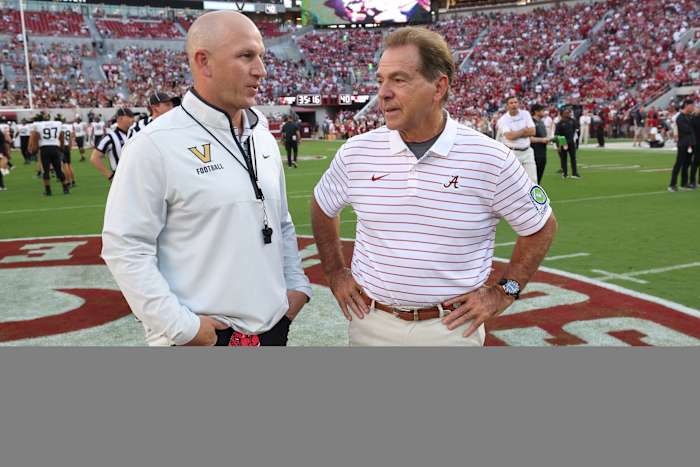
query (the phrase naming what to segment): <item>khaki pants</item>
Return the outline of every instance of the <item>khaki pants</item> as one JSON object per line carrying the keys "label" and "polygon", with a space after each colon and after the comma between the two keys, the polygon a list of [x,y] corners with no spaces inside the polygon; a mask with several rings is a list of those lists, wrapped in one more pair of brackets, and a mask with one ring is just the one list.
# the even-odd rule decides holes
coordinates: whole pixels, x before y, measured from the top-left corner
{"label": "khaki pants", "polygon": [[588,144],[590,136],[590,126],[588,125],[584,125],[581,127],[580,144],[584,145]]}
{"label": "khaki pants", "polygon": [[536,165],[534,157],[534,152],[532,148],[529,148],[525,151],[519,151],[513,150],[513,152],[518,160],[519,160],[525,169],[526,173],[533,183],[537,184],[537,172]]}
{"label": "khaki pants", "polygon": [[443,324],[440,318],[418,321],[408,321],[398,318],[387,312],[372,308],[369,314],[360,320],[355,315],[349,323],[348,333],[350,346],[469,346],[483,346],[485,335],[485,330],[483,324],[468,338],[462,337],[470,322],[451,331]]}

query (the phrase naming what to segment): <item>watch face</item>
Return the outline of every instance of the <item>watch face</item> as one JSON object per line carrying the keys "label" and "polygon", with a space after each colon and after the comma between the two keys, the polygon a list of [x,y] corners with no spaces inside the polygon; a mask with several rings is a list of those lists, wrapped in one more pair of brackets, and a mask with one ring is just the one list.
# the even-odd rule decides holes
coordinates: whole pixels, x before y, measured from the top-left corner
{"label": "watch face", "polygon": [[508,295],[514,295],[519,293],[520,289],[518,284],[514,281],[508,280],[503,286],[503,287],[505,291]]}

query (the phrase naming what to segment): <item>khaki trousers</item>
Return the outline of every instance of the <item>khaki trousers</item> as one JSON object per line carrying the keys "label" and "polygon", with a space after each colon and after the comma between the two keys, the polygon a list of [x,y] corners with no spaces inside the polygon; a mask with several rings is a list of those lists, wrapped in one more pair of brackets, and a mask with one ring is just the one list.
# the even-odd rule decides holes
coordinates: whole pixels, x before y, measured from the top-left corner
{"label": "khaki trousers", "polygon": [[525,151],[520,151],[512,150],[518,160],[520,161],[524,168],[528,176],[534,184],[537,184],[537,172],[536,165],[534,157],[534,151],[532,148],[529,148]]}
{"label": "khaki trousers", "polygon": [[348,333],[350,346],[473,346],[483,346],[485,335],[485,330],[483,324],[468,338],[462,337],[470,322],[451,331],[443,324],[440,318],[418,321],[408,321],[398,318],[387,312],[371,308],[370,313],[360,320],[355,315],[349,323]]}

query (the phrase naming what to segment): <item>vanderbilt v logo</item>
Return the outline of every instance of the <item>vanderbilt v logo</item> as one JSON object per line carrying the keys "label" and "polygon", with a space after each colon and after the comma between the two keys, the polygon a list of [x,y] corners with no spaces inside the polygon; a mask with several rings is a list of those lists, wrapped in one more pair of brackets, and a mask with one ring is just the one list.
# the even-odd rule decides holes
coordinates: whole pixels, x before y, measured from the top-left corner
{"label": "vanderbilt v logo", "polygon": [[212,144],[208,143],[203,145],[203,152],[199,150],[196,146],[188,148],[191,153],[193,154],[204,163],[209,163],[211,160],[211,145]]}

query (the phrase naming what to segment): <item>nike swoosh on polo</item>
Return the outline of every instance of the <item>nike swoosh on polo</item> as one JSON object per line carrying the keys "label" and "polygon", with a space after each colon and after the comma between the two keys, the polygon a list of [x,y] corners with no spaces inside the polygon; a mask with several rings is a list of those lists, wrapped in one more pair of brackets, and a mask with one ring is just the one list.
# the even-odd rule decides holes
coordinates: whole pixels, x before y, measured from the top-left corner
{"label": "nike swoosh on polo", "polygon": [[263,158],[266,159],[270,157],[270,155],[267,155],[263,154]]}
{"label": "nike swoosh on polo", "polygon": [[374,174],[371,178],[372,182],[377,181],[389,175],[390,174],[384,174],[386,175],[378,176],[378,177],[375,175]]}

